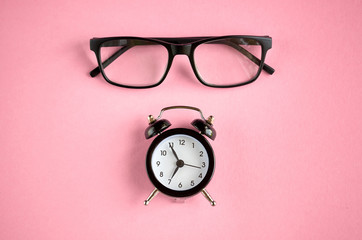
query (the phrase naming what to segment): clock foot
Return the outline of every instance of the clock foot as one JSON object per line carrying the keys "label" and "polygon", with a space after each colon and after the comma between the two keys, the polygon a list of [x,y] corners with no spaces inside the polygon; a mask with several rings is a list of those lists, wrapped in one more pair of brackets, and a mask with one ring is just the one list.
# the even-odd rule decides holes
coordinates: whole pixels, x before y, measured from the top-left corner
{"label": "clock foot", "polygon": [[144,202],[144,205],[147,206],[152,199],[158,194],[158,190],[156,187],[149,196]]}
{"label": "clock foot", "polygon": [[215,206],[216,204],[216,203],[210,195],[206,190],[207,189],[203,189],[201,192],[204,197],[210,202],[211,206]]}

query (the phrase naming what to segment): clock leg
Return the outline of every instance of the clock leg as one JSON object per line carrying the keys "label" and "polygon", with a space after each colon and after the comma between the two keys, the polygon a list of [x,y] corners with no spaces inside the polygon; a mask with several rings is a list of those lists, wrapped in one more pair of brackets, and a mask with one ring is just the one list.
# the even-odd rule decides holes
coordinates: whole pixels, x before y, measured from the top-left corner
{"label": "clock leg", "polygon": [[144,202],[144,205],[147,206],[152,199],[158,194],[158,190],[156,187],[149,196]]}
{"label": "clock leg", "polygon": [[215,206],[216,204],[216,203],[210,195],[206,190],[207,189],[203,189],[201,192],[204,197],[210,202],[211,206]]}

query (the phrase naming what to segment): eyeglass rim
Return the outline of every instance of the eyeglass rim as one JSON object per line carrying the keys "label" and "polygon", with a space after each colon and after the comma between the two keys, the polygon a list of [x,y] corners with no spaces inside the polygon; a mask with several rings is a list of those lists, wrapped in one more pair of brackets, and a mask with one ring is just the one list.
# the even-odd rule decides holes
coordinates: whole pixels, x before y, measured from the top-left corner
{"label": "eyeglass rim", "polygon": [[[175,55],[180,54],[173,52],[172,46],[179,45],[181,46],[186,45],[191,45],[190,54],[182,53],[188,56],[191,66],[196,77],[203,85],[215,88],[230,88],[249,84],[255,81],[259,76],[263,68],[270,74],[274,74],[274,69],[268,65],[265,64],[265,59],[267,51],[272,48],[272,38],[268,36],[237,35],[236,35],[224,35],[226,36],[198,37],[171,37],[152,38],[129,36],[122,36],[98,38],[97,37],[90,39],[90,49],[95,53],[98,65],[91,73],[92,78],[100,73],[101,73],[104,79],[109,83],[116,86],[121,87],[135,89],[153,88],[161,84],[165,79],[171,67]],[[120,84],[109,79],[105,73],[103,68],[100,51],[102,45],[106,42],[121,39],[130,39],[150,41],[157,43],[165,47],[168,52],[168,62],[164,73],[161,78],[157,83],[149,85],[137,86]],[[259,67],[255,76],[250,80],[236,84],[224,85],[217,85],[208,83],[202,78],[197,69],[194,57],[195,48],[202,44],[210,41],[214,41],[229,38],[242,38],[255,40],[260,43],[262,50]],[[95,70],[96,73],[92,75]]]}

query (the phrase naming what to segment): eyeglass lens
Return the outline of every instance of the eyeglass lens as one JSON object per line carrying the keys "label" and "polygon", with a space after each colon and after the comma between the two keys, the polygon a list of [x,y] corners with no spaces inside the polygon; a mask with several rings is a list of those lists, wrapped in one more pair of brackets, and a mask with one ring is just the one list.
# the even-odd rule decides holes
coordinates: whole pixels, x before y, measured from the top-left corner
{"label": "eyeglass lens", "polygon": [[103,43],[100,49],[100,53],[102,64],[109,59],[114,60],[107,66],[103,66],[103,71],[110,81],[124,85],[140,87],[153,85],[159,82],[165,72],[168,61],[168,50],[162,45],[156,44],[153,42],[142,40],[142,43],[137,45],[125,39],[121,40],[110,41]]}
{"label": "eyeglass lens", "polygon": [[195,64],[198,72],[203,81],[209,84],[217,86],[225,86],[243,83],[251,80],[257,75],[259,68],[259,64],[254,63],[250,54],[254,55],[257,59],[261,59],[262,53],[262,47],[255,41],[242,41],[236,42],[237,39],[222,39],[214,41],[207,42],[198,46],[195,50],[194,57]]}

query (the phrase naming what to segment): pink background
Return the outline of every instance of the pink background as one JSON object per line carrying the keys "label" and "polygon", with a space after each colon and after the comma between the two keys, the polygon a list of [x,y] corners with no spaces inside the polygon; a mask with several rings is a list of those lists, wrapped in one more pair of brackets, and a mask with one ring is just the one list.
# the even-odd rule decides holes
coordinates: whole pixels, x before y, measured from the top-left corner
{"label": "pink background", "polygon": [[[2,0],[0,6],[0,35],[1,57],[0,88],[0,239],[280,239],[362,239],[362,177],[361,151],[362,132],[361,119],[362,82],[361,78],[362,46],[361,2],[340,0],[328,1],[178,1],[105,0],[101,1],[36,1]],[[277,70],[274,75],[262,74],[256,82],[247,86],[231,89],[219,89],[207,88],[197,81],[186,58],[178,55],[165,82],[157,88],[145,90],[122,89],[108,84],[100,77],[92,78],[87,74],[96,65],[95,56],[89,49],[89,38],[128,35],[148,37],[222,35],[227,34],[270,35],[273,39],[273,47],[268,53],[266,62]],[[181,203],[159,194],[146,208],[142,202],[154,188],[146,175],[144,163],[146,151],[152,140],[145,140],[143,136],[149,114],[157,115],[162,107],[179,104],[201,107],[205,115],[213,114],[218,135],[212,144],[216,154],[216,172],[207,189],[219,204],[213,209],[200,194]],[[184,111],[165,112],[174,127],[189,126],[189,122],[198,117],[196,113]]]}

